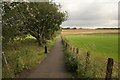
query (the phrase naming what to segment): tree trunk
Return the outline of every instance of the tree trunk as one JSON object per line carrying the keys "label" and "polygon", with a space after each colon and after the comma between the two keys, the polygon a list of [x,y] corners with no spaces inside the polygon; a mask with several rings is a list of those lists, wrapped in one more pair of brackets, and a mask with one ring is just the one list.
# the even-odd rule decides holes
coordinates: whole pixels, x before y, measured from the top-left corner
{"label": "tree trunk", "polygon": [[38,44],[41,46],[43,46],[43,41],[42,37],[40,37],[36,40],[38,40]]}

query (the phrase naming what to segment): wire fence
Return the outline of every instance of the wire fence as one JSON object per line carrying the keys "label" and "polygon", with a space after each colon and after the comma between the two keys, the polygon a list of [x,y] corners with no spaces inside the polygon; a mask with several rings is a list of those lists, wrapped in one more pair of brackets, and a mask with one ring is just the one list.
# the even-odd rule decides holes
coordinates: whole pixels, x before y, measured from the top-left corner
{"label": "wire fence", "polygon": [[99,57],[98,55],[98,57],[94,56],[95,55],[90,53],[92,52],[88,51],[85,52],[78,48],[70,44],[68,40],[66,38],[62,37],[60,38],[62,38],[62,42],[64,46],[64,47],[69,53],[70,54],[71,54],[76,58],[77,62],[77,75],[78,77],[93,78],[103,78],[107,80],[114,79],[118,79],[118,61],[114,61],[114,59],[112,58],[107,58],[107,59]]}

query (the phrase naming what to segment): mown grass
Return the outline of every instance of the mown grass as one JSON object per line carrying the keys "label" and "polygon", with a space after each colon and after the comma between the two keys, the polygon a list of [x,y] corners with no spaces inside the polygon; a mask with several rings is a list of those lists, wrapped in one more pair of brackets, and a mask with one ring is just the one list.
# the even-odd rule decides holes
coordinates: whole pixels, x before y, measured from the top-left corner
{"label": "mown grass", "polygon": [[[3,70],[2,75],[4,78],[8,78],[15,77],[15,75],[20,73],[21,72],[25,69],[29,69],[33,67],[38,63],[40,63],[40,61],[44,59],[46,55],[44,52],[44,47],[39,46],[36,39],[34,37],[28,36],[27,35],[26,39],[19,41],[18,41],[13,42],[15,43],[9,44],[4,48],[3,47],[3,51],[5,54],[6,58],[8,62],[8,65],[7,65],[3,63]],[[48,40],[47,42],[48,50],[50,50],[54,44],[55,40],[55,39],[51,40]]]}
{"label": "mown grass", "polygon": [[97,55],[104,57],[109,57],[113,58],[117,60],[118,58],[118,35],[116,34],[95,34],[91,35],[69,35],[63,36],[68,39],[70,43],[71,44],[79,48],[84,51],[91,51],[89,52],[94,53],[94,55],[99,56]]}
{"label": "mown grass", "polygon": [[[63,36],[63,40],[69,44],[68,48],[67,46],[67,51],[68,53],[74,55],[71,57],[75,57],[78,58],[74,60],[76,60],[75,63],[77,62],[77,68],[76,73],[77,71],[77,77],[82,78],[105,78],[106,75],[107,61],[108,58],[112,58],[114,59],[114,63],[113,68],[112,78],[118,78],[118,35],[116,34],[95,34],[91,35],[69,35]],[[86,54],[88,50],[90,54],[90,57],[89,62],[90,62],[88,65],[86,62]],[[79,48],[79,52],[78,54],[74,51],[71,49],[71,45],[72,46],[75,48]],[[85,70],[86,64],[87,64],[87,69],[88,70]],[[73,62],[73,60],[71,61],[69,61],[69,63]],[[67,66],[70,67],[72,66]]]}

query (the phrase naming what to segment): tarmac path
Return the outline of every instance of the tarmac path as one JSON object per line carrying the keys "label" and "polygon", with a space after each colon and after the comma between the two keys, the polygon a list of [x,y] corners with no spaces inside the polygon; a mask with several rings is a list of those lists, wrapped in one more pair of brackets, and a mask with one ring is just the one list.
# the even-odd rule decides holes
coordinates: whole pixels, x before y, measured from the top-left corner
{"label": "tarmac path", "polygon": [[63,46],[61,42],[61,37],[59,36],[56,41],[54,46],[51,51],[43,61],[39,64],[38,65],[36,69],[31,72],[26,76],[25,75],[22,77],[26,78],[24,77],[29,78],[71,78],[72,76],[73,75],[69,72],[67,72],[65,65],[65,60],[63,50]]}

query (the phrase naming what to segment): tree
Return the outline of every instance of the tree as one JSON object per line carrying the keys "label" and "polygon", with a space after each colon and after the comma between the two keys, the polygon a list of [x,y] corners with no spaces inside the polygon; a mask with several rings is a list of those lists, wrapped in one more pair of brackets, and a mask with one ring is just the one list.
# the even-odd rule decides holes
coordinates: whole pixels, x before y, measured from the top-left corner
{"label": "tree", "polygon": [[20,16],[18,10],[17,12],[17,7],[19,3],[14,3],[4,2],[6,3],[2,3],[5,5],[3,5],[3,9],[2,13],[3,11],[2,16],[2,34],[3,40],[2,40],[4,45],[4,43],[7,43],[13,41],[14,38],[18,36],[20,36],[18,37],[25,35],[22,33],[23,31],[22,25],[23,26],[20,18],[22,17]]}
{"label": "tree", "polygon": [[[54,34],[55,31],[59,30],[60,27],[59,27],[62,22],[66,19],[65,13],[61,12],[60,11],[59,6],[54,3],[43,2],[45,3],[32,3],[28,4],[30,5],[28,9],[29,12],[27,12],[31,14],[29,15],[30,17],[34,16],[34,18],[30,18],[29,21],[30,23],[31,21],[31,24],[27,24],[31,26],[27,26],[27,29],[29,29],[29,33],[37,39],[40,45],[41,45],[45,42],[47,37],[49,37],[53,34]],[[32,23],[33,21],[34,23],[33,25]]]}
{"label": "tree", "polygon": [[[43,43],[45,43],[48,38],[52,37],[52,36],[55,32],[56,31],[60,29],[60,27],[58,27],[62,24],[61,23],[67,19],[66,12],[64,12],[60,11],[60,5],[56,5],[55,3],[49,2],[44,2],[40,3],[36,2],[24,3],[26,2],[19,3],[21,2],[16,3],[12,2],[14,3],[4,3],[4,7],[3,20],[3,38],[9,40],[15,38],[17,36],[19,36],[23,34],[30,34],[38,40],[39,45],[43,45]],[[7,34],[10,32],[10,34],[8,36]],[[14,33],[11,32],[12,30]]]}

